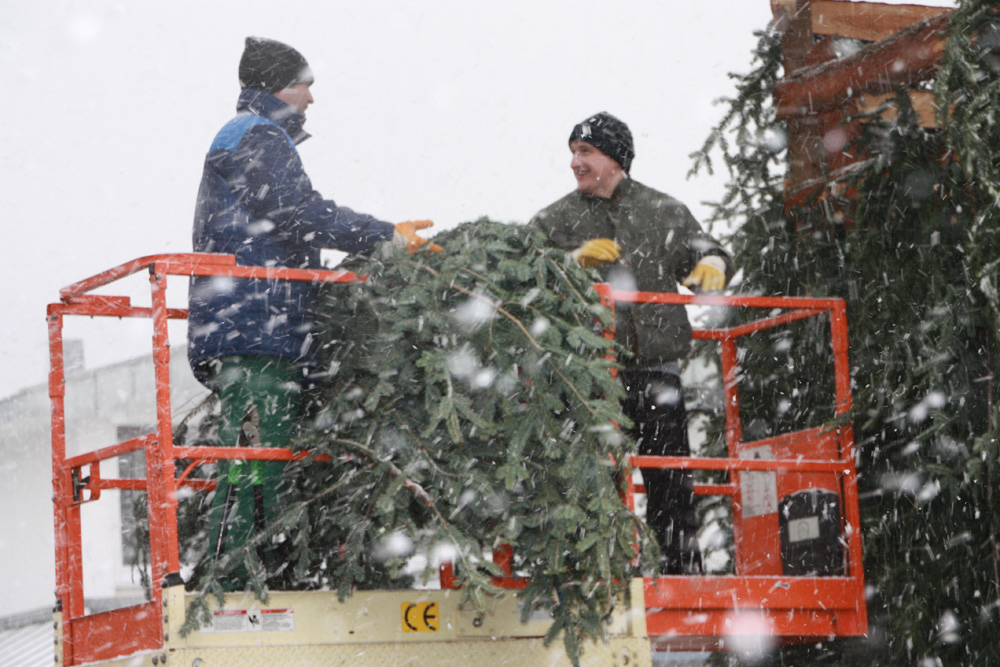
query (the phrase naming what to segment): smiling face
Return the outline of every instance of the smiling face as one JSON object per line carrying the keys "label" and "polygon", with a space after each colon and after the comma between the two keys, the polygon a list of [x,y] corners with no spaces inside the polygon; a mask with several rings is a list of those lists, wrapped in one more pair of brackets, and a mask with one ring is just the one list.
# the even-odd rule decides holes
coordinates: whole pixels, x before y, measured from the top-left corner
{"label": "smiling face", "polygon": [[313,98],[310,91],[310,84],[304,83],[300,83],[288,87],[274,94],[275,97],[294,109],[298,113],[304,116],[307,107],[314,102]]}
{"label": "smiling face", "polygon": [[577,188],[580,192],[604,198],[609,198],[625,175],[621,166],[614,160],[587,142],[577,140],[569,144],[572,155],[571,168],[577,181]]}

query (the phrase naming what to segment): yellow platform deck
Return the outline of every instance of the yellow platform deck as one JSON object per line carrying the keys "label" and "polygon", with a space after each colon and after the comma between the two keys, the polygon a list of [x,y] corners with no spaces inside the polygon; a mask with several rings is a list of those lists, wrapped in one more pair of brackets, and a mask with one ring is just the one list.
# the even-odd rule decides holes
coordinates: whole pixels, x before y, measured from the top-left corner
{"label": "yellow platform deck", "polygon": [[[182,638],[180,631],[190,597],[179,586],[164,590],[164,640],[162,649],[96,663],[108,667],[135,667],[177,665],[188,667],[266,666],[311,667],[332,665],[393,667],[400,666],[432,667],[514,665],[521,667],[569,666],[561,636],[546,648],[542,639],[552,623],[546,612],[535,611],[527,623],[520,623],[518,601],[513,591],[491,600],[484,614],[462,606],[460,590],[423,590],[358,592],[342,603],[330,592],[275,592],[263,604],[251,594],[229,594],[222,608],[212,607],[212,622]],[[631,605],[621,605],[609,619],[607,643],[586,643],[580,664],[597,667],[642,667],[651,665],[651,647],[647,636],[641,578],[631,582]]]}

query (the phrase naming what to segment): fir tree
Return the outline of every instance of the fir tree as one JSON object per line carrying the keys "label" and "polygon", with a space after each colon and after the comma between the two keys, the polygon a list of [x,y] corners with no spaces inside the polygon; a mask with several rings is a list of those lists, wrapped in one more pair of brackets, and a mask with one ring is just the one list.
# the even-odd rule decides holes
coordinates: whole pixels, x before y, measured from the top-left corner
{"label": "fir tree", "polygon": [[[935,85],[940,131],[919,127],[905,92],[897,97],[898,117],[893,123],[871,118],[856,150],[872,157],[846,184],[859,188],[851,225],[830,214],[829,200],[797,210],[795,224],[783,218],[779,178],[782,157],[762,137],[783,133],[774,115],[770,89],[781,73],[775,35],[762,34],[756,71],[739,79],[741,95],[730,102],[730,113],[704,149],[722,148],[734,181],[718,210],[718,218],[741,221],[732,239],[746,289],[765,293],[812,294],[846,298],[850,323],[855,429],[860,477],[871,639],[783,651],[774,661],[837,664],[993,664],[1000,656],[992,631],[1000,606],[1000,571],[997,548],[997,409],[993,392],[998,363],[997,220],[1000,184],[1000,17],[994,2],[960,1],[947,33],[947,48]],[[745,370],[741,395],[757,396],[751,409],[767,423],[782,424],[788,412],[787,396],[798,382],[782,383],[760,371],[785,353],[775,340],[754,342],[741,362]],[[796,406],[796,419],[826,420],[810,389]],[[735,148],[721,142],[731,124],[750,121],[751,127],[740,126]]]}
{"label": "fir tree", "polygon": [[[283,517],[244,549],[207,568],[198,585],[204,594],[219,594],[218,578],[241,562],[252,575],[249,587],[264,596],[267,589],[332,588],[344,598],[354,589],[407,586],[406,565],[414,555],[427,557],[427,567],[415,575],[423,581],[438,574],[433,554],[452,559],[467,605],[482,611],[502,570],[485,555],[504,544],[513,548],[515,573],[529,582],[519,593],[524,616],[541,605],[555,617],[547,641],[563,633],[567,653],[576,661],[588,638],[601,641],[606,632],[605,618],[623,599],[646,528],[621,500],[626,457],[632,445],[616,425],[627,424],[619,405],[623,392],[613,375],[612,343],[600,333],[612,320],[592,288],[597,275],[566,261],[566,253],[551,248],[537,228],[478,220],[434,237],[447,250],[440,254],[391,253],[352,263],[349,268],[368,277],[364,283],[328,287],[321,308],[321,325],[326,334],[325,380],[314,392],[311,412],[295,444],[314,456],[286,468]],[[286,565],[268,572],[256,554],[257,545],[276,544]],[[205,607],[202,601],[189,610],[191,623]],[[652,564],[655,545],[642,550]]]}

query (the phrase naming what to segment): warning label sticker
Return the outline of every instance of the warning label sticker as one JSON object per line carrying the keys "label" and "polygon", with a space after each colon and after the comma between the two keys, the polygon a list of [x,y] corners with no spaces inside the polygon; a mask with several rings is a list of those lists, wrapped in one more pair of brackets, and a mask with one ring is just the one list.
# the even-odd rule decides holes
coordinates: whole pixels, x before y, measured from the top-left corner
{"label": "warning label sticker", "polygon": [[[553,618],[552,614],[547,605],[537,604],[533,604],[527,618],[527,622],[551,622]],[[525,606],[528,604],[526,601],[518,600],[518,613],[520,618],[524,611]]]}
{"label": "warning label sticker", "polygon": [[290,608],[282,609],[261,609],[262,627],[262,631],[267,632],[287,632],[295,630],[294,617],[294,610]]}
{"label": "warning label sticker", "polygon": [[267,632],[288,632],[294,630],[294,610],[290,608],[277,608],[275,609],[256,609],[214,610],[210,622],[202,624],[201,633],[244,633]]}
{"label": "warning label sticker", "polygon": [[[776,484],[776,473],[763,471],[745,471],[740,473],[741,498],[742,502],[742,514],[744,518],[776,513],[778,509],[778,502]],[[774,455],[770,445],[740,450],[740,458],[745,459],[768,460],[774,460]]]}

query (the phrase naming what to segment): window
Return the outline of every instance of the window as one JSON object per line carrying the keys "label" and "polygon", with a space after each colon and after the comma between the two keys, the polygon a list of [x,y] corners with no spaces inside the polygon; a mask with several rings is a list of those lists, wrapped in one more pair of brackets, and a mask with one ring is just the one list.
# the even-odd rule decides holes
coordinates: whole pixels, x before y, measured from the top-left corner
{"label": "window", "polygon": [[[146,501],[146,492],[140,491],[122,490],[120,495],[121,536],[122,542],[122,564],[128,566],[138,565],[142,556],[140,549],[148,550],[148,511]],[[118,457],[118,478],[145,479],[145,455],[143,450],[130,451]],[[150,427],[130,426],[118,426],[117,431],[117,440],[121,442],[148,434],[154,429]]]}

